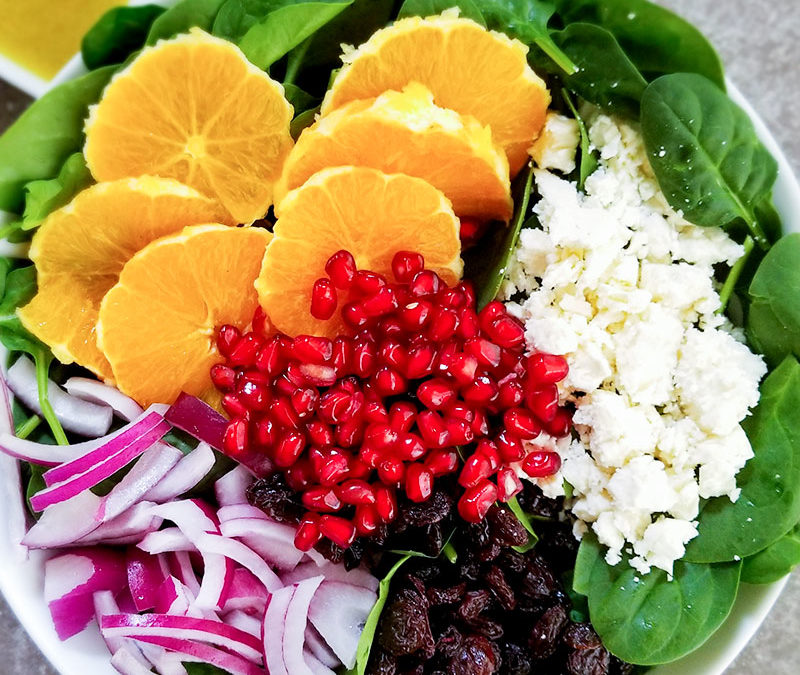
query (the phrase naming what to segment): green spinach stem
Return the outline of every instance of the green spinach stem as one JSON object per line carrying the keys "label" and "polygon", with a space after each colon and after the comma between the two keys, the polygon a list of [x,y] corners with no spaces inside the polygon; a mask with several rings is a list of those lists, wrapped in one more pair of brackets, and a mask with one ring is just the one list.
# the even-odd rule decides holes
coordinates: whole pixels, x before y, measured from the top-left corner
{"label": "green spinach stem", "polygon": [[37,415],[33,415],[23,423],[16,427],[15,432],[15,437],[22,439],[26,439],[39,425],[42,421],[42,418]]}
{"label": "green spinach stem", "polygon": [[444,546],[442,550],[442,554],[451,564],[455,564],[457,560],[458,556],[457,552],[451,541],[448,541]]}
{"label": "green spinach stem", "polygon": [[720,306],[717,313],[723,313],[725,310],[732,294],[746,264],[749,257],[754,249],[755,243],[754,238],[748,235],[743,243],[744,249],[744,253],[734,265],[731,269],[720,292]]}
{"label": "green spinach stem", "polygon": [[286,72],[283,84],[293,84],[297,76],[304,58],[311,44],[311,38],[308,38],[300,45],[296,49],[288,60]]}
{"label": "green spinach stem", "polygon": [[572,60],[548,37],[539,37],[534,40],[538,47],[542,49],[547,55],[552,60],[568,75],[572,75],[578,72],[578,68]]}
{"label": "green spinach stem", "polygon": [[41,354],[36,354],[34,358],[36,366],[36,376],[39,400],[42,413],[50,428],[56,441],[60,445],[68,445],[69,442],[49,400],[48,391],[48,383],[49,359]]}

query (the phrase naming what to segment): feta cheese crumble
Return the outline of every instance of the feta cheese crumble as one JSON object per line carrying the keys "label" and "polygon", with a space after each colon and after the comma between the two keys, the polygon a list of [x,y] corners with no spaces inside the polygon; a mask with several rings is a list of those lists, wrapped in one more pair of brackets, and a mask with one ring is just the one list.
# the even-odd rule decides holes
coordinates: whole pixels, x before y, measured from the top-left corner
{"label": "feta cheese crumble", "polygon": [[758,385],[767,370],[761,358],[751,352],[721,312],[713,265],[733,265],[744,250],[721,229],[693,226],[669,206],[652,173],[637,128],[600,114],[590,126],[590,138],[600,155],[599,167],[587,180],[583,194],[576,185],[539,167],[534,173],[540,200],[534,208],[542,229],[523,229],[502,292],[506,299],[523,295],[524,301],[508,303],[512,313],[524,320],[530,348],[567,357],[571,372],[560,385],[562,398],[575,404],[574,422],[579,438],[556,443],[551,439],[536,439],[536,445],[549,444],[562,455],[562,468],[557,476],[537,481],[548,496],[564,494],[564,480],[574,488],[569,504],[576,519],[576,537],[591,528],[608,550],[606,560],[613,565],[629,552],[632,567],[645,574],[654,566],[672,573],[673,563],[684,555],[686,545],[696,534],[700,499],[724,496],[737,500],[736,475],[753,453],[740,422],[759,401]]}

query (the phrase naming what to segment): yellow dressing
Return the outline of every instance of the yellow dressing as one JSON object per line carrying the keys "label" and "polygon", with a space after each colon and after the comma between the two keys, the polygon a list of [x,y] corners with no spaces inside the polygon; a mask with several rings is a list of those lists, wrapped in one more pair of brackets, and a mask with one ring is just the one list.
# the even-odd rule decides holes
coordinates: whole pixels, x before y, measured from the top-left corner
{"label": "yellow dressing", "polygon": [[81,38],[100,16],[111,7],[126,4],[124,0],[0,0],[0,54],[45,80],[50,80],[80,48]]}

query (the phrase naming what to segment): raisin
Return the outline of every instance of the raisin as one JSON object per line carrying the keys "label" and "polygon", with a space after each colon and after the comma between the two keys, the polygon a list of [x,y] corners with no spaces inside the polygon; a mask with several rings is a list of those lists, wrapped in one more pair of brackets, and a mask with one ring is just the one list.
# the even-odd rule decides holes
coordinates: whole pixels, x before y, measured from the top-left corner
{"label": "raisin", "polygon": [[461,604],[458,609],[458,614],[461,619],[468,623],[475,621],[481,613],[485,611],[491,602],[491,597],[488,591],[482,589],[480,590],[467,592]]}
{"label": "raisin", "polygon": [[496,505],[491,508],[487,514],[490,531],[495,543],[503,547],[518,546],[522,546],[528,542],[528,534],[524,527],[512,512],[507,509]]}
{"label": "raisin", "polygon": [[405,588],[399,590],[394,598],[384,611],[379,628],[378,643],[385,650],[395,656],[409,655],[419,651],[432,653],[434,646],[427,610],[427,602],[415,589]]}
{"label": "raisin", "polygon": [[569,675],[607,675],[609,671],[610,661],[610,655],[603,647],[576,650],[570,653],[567,658],[567,666],[566,670]]}
{"label": "raisin", "polygon": [[514,592],[508,583],[502,570],[495,565],[492,565],[487,572],[485,578],[488,585],[501,607],[507,611],[513,610],[516,605],[516,600]]}
{"label": "raisin", "polygon": [[399,505],[399,512],[394,524],[395,532],[401,532],[408,528],[425,526],[442,521],[453,512],[454,504],[454,499],[442,489],[437,489],[431,495],[429,499],[421,503],[417,503],[404,499]]}
{"label": "raisin", "polygon": [[489,640],[481,636],[472,635],[464,639],[461,646],[449,661],[447,672],[451,675],[491,675],[496,672],[498,664],[498,655],[494,646]]}
{"label": "raisin", "polygon": [[530,600],[539,601],[546,599],[553,595],[557,589],[557,582],[551,570],[544,559],[534,554],[528,557],[526,569],[522,579],[522,586],[520,590],[521,594]]}
{"label": "raisin", "polygon": [[529,652],[518,644],[510,642],[503,643],[501,652],[502,656],[502,667],[501,672],[504,675],[528,675],[532,669],[532,662]]}
{"label": "raisin", "polygon": [[454,586],[442,588],[431,587],[427,589],[426,593],[428,601],[431,606],[447,605],[454,604],[460,600],[464,595],[466,588],[466,583],[462,583]]}
{"label": "raisin", "polygon": [[395,657],[382,649],[378,648],[374,648],[371,653],[366,675],[395,675],[397,668],[397,662]]}
{"label": "raisin", "polygon": [[463,635],[454,625],[449,624],[441,634],[436,643],[436,651],[448,659],[453,657],[461,647],[463,640]]}
{"label": "raisin", "polygon": [[548,498],[543,495],[540,488],[529,481],[523,481],[524,485],[523,492],[518,495],[518,501],[521,508],[527,513],[543,519],[557,520],[560,513],[563,509],[562,500]]}
{"label": "raisin", "polygon": [[568,623],[567,613],[563,607],[557,605],[547,610],[536,623],[531,631],[528,642],[532,655],[539,659],[546,659],[554,654],[558,645],[558,638]]}
{"label": "raisin", "polygon": [[250,504],[262,510],[271,518],[279,522],[298,525],[305,511],[298,493],[290,488],[281,474],[277,473],[255,481],[247,490],[247,498]]}
{"label": "raisin", "polygon": [[586,623],[572,623],[563,634],[563,641],[566,646],[572,649],[581,649],[585,650],[598,648],[602,646],[601,640],[590,624]]}
{"label": "raisin", "polygon": [[505,633],[502,623],[486,618],[480,618],[470,623],[471,628],[477,633],[493,641],[497,641],[503,637]]}

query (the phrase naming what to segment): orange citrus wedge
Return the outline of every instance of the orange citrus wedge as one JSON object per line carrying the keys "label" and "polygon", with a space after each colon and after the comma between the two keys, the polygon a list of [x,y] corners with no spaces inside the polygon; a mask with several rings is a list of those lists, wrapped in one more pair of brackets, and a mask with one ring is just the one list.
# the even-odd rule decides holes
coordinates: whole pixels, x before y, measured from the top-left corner
{"label": "orange citrus wedge", "polygon": [[399,91],[410,82],[419,81],[433,92],[436,104],[474,117],[482,124],[489,126],[496,142],[506,150],[512,177],[527,163],[529,149],[543,125],[550,96],[545,84],[526,63],[527,46],[498,32],[489,31],[470,19],[443,15],[425,18],[409,17],[375,33],[365,44],[343,56],[344,65],[325,98],[320,111],[325,115],[351,101],[376,97],[388,89]]}
{"label": "orange citrus wedge", "polygon": [[359,268],[391,276],[391,262],[395,253],[402,250],[419,252],[424,256],[427,268],[435,270],[449,285],[460,279],[463,265],[460,256],[459,221],[443,194],[424,180],[401,174],[388,175],[370,168],[348,166],[325,169],[317,173],[300,187],[290,192],[282,203],[280,217],[274,229],[274,237],[267,250],[256,285],[261,305],[277,329],[292,336],[300,334],[314,334],[332,337],[344,331],[345,327],[339,310],[327,321],[316,320],[310,313],[311,293],[314,282],[325,275],[325,264],[331,255],[343,248],[352,253]]}
{"label": "orange citrus wedge", "polygon": [[155,239],[179,231],[186,225],[217,222],[222,213],[217,202],[173,180],[145,176],[94,185],[81,192],[71,203],[51,214],[40,227],[33,238],[30,255],[37,268],[38,292],[31,302],[18,312],[23,325],[51,348],[55,356],[63,363],[77,362],[107,381],[112,378],[111,368],[96,344],[95,328],[101,299],[117,281],[123,266],[136,252]]}
{"label": "orange citrus wedge", "polygon": [[174,178],[218,200],[228,212],[231,223],[249,223],[263,216],[272,202],[273,183],[279,178],[284,159],[292,144],[289,127],[293,112],[281,85],[250,63],[235,45],[195,29],[189,34],[146,48],[130,66],[114,77],[97,105],[92,107],[86,126],[85,156],[93,176],[99,181],[148,174]]}
{"label": "orange citrus wedge", "polygon": [[472,118],[434,105],[432,93],[422,85],[412,82],[402,92],[388,91],[373,100],[353,101],[323,117],[303,132],[287,158],[281,180],[276,188],[276,210],[280,215],[279,204],[286,192],[299,186],[320,169],[346,165],[372,167],[388,173],[403,173],[425,179],[449,198],[457,215],[487,220],[508,220],[512,211],[508,164],[502,149],[495,146],[490,130]]}
{"label": "orange citrus wedge", "polygon": [[243,329],[249,324],[258,302],[253,283],[258,275],[266,246],[272,235],[264,229],[255,227],[234,228],[218,225],[198,225],[185,228],[179,233],[154,241],[133,256],[124,267],[117,283],[106,295],[101,303],[97,331],[99,345],[110,362],[118,388],[144,406],[154,402],[172,403],[181,391],[198,396],[207,396],[213,389],[209,374],[210,366],[222,361],[216,347],[216,332],[222,324],[231,324]]}

